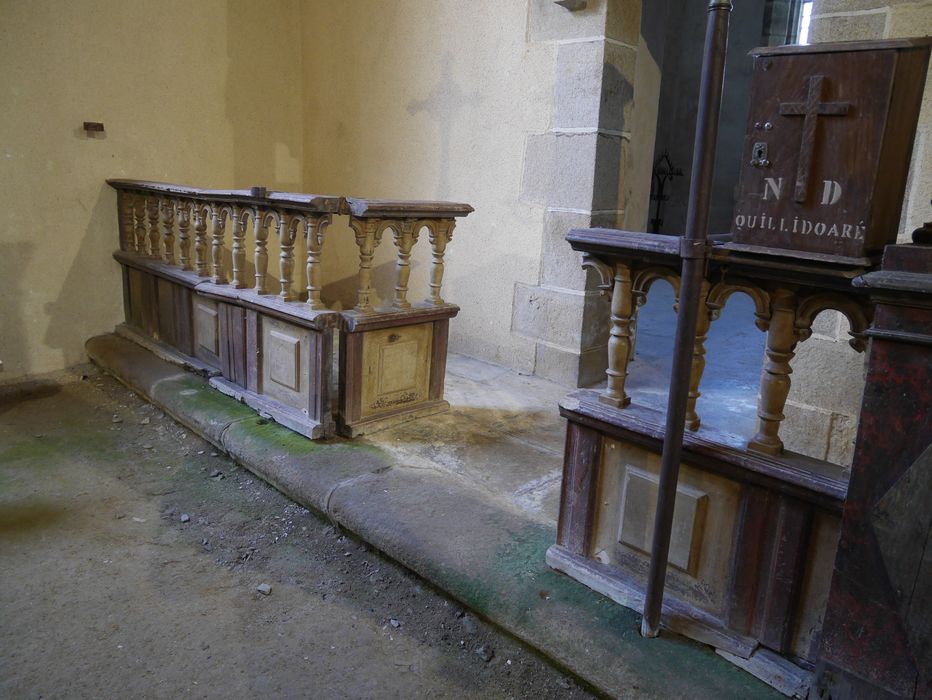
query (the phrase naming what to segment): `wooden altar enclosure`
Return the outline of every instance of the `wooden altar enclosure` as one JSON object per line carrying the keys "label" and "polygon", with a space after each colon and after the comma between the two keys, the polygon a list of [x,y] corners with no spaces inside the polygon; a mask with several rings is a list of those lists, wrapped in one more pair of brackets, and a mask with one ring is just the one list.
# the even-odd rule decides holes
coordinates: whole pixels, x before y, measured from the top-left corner
{"label": "wooden altar enclosure", "polygon": [[[805,697],[814,681],[833,697],[928,697],[932,692],[930,586],[917,582],[932,560],[924,548],[932,525],[924,495],[932,488],[929,411],[932,250],[928,245],[894,245],[930,50],[929,38],[755,50],[755,82],[732,234],[713,236],[697,254],[695,242],[678,237],[607,229],[574,229],[565,237],[612,301],[605,390],[574,391],[559,406],[567,425],[557,542],[547,552],[547,563],[629,608],[644,610],[649,567],[652,561],[666,431],[673,432],[662,413],[633,403],[625,388],[636,339],[637,313],[658,279],[670,284],[680,305],[684,259],[701,259],[696,328],[682,347],[693,356],[682,377],[686,404],[683,439],[675,491],[662,617],[664,627],[711,645],[728,658],[791,696]],[[797,345],[811,337],[814,319],[823,311],[837,311],[849,320],[851,348],[869,355],[864,397],[852,468],[786,451],[780,435]],[[703,426],[698,406],[709,331],[730,298],[738,292],[752,299],[756,325],[766,336],[754,435],[737,435]],[[911,434],[905,439],[881,427],[885,417]],[[809,220],[806,232],[785,221]]]}
{"label": "wooden altar enclosure", "polygon": [[[443,395],[448,325],[459,309],[441,298],[445,248],[451,239],[456,218],[468,215],[472,208],[459,203],[373,200],[266,191],[263,187],[246,190],[211,190],[136,180],[107,180],[118,193],[119,249],[113,255],[123,268],[125,322],[116,331],[163,357],[210,377],[210,385],[310,439],[338,433],[349,436],[447,408]],[[347,215],[360,253],[355,308],[345,311],[330,310],[321,298],[325,231],[335,215]],[[375,308],[371,266],[374,252],[387,230],[391,230],[397,252],[393,287],[383,307]],[[411,251],[425,228],[432,253],[428,299],[413,302],[408,299]],[[331,387],[334,333],[339,333],[340,347],[336,396]],[[278,246],[277,280],[269,271],[270,242]],[[295,289],[302,276],[305,289]]]}
{"label": "wooden altar enclosure", "polygon": [[[851,346],[863,352],[872,310],[867,295],[851,286],[863,269],[729,251],[719,242],[710,252],[695,343],[680,482],[678,487],[663,624],[738,657],[748,658],[760,644],[807,666],[815,662],[821,613],[827,595],[848,475],[841,466],[784,451],[779,435],[795,346],[810,336],[813,319],[824,309],[837,309],[846,315],[851,325]],[[667,280],[679,294],[680,238],[598,229],[572,230],[566,238],[600,276],[601,286],[612,297],[612,321],[607,389],[581,390],[569,395],[559,407],[568,424],[557,544],[548,553],[548,562],[621,603],[637,609],[642,605],[663,434],[663,417],[657,412],[631,403],[624,387],[632,352],[631,331],[638,309],[657,280]],[[754,301],[757,327],[767,332],[766,358],[761,380],[757,435],[744,437],[702,429],[697,406],[705,360],[705,341],[710,328],[731,295],[744,292]]]}

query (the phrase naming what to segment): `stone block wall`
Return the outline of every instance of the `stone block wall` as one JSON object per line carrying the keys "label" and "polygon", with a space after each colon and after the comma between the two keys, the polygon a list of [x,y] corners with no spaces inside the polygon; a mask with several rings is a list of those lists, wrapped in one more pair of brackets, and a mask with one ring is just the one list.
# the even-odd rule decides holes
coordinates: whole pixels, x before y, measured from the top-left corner
{"label": "stone block wall", "polygon": [[[782,433],[788,448],[846,466],[850,464],[861,398],[864,356],[853,351],[847,343],[848,322],[837,313],[825,312],[818,317],[812,338],[798,346],[793,368],[793,384],[785,413],[787,417]],[[932,1],[886,0],[814,0],[809,38],[811,43],[932,35]],[[898,236],[901,241],[908,240],[912,231],[924,221],[932,219],[932,118],[932,90],[927,80]]]}
{"label": "stone block wall", "polygon": [[550,2],[531,2],[528,7],[529,41],[552,44],[555,54],[552,110],[547,131],[529,135],[526,144],[521,200],[545,208],[538,284],[515,284],[512,308],[512,332],[531,340],[535,344],[534,373],[568,385],[585,385],[602,380],[606,366],[609,306],[581,267],[581,256],[571,251],[564,238],[569,229],[596,226],[623,227],[632,184],[632,126],[641,19],[640,0],[594,0],[576,12]]}

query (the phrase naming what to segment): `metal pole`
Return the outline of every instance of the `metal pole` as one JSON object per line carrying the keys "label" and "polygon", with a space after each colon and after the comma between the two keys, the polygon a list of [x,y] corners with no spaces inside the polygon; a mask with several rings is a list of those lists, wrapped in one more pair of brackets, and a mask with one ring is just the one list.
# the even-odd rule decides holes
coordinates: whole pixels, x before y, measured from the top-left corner
{"label": "metal pole", "polygon": [[732,7],[731,0],[710,0],[705,43],[685,236],[681,243],[682,267],[678,315],[664,438],[651,557],[641,629],[643,637],[657,637],[659,629],[683,437],[700,292],[705,269],[710,200],[722,90],[729,18]]}

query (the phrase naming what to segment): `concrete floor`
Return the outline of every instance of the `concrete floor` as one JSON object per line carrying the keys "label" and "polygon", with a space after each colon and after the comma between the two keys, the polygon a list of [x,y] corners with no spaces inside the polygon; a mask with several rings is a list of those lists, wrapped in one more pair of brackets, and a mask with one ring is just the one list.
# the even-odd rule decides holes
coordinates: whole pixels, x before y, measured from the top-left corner
{"label": "concrete floor", "polygon": [[[0,405],[0,493],[10,515],[0,537],[0,694],[53,694],[73,685],[77,695],[175,695],[250,697],[261,694],[314,696],[563,697],[584,691],[479,622],[472,634],[454,611],[454,599],[607,693],[619,697],[773,697],[775,692],[704,647],[669,633],[648,641],[638,635],[638,615],[546,566],[543,554],[554,541],[565,428],[556,408],[566,388],[463,357],[450,356],[447,391],[452,410],[354,440],[309,441],[269,421],[132,343],[103,335],[87,343],[90,356],[128,386],[177,418],[181,425],[103,377],[67,382],[57,379]],[[424,578],[451,598],[422,600],[417,577],[329,530],[300,506],[309,507]],[[223,452],[291,497],[292,503],[234,464]],[[487,641],[498,650],[488,663],[477,654]],[[270,578],[274,594],[264,599],[254,587]],[[642,366],[650,323],[642,315]],[[372,580],[372,568],[397,574]],[[192,516],[183,526],[177,519],[184,511]]]}
{"label": "concrete floor", "polygon": [[[173,420],[91,366],[36,382],[24,390],[0,389],[0,696],[7,698],[66,697],[106,698],[395,697],[583,698],[589,694],[518,643],[470,615],[412,575],[277,492]],[[256,592],[260,583],[271,584],[270,596]]]}

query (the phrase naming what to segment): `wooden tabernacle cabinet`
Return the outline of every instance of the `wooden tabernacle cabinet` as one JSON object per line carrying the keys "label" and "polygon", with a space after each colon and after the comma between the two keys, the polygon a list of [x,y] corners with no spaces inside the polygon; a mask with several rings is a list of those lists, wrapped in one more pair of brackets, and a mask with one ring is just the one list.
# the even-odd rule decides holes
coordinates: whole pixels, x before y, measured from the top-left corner
{"label": "wooden tabernacle cabinet", "polygon": [[875,262],[886,244],[895,243],[908,171],[902,164],[909,163],[929,60],[929,38],[777,47],[755,49],[749,117],[732,228],[734,248],[860,264]]}

